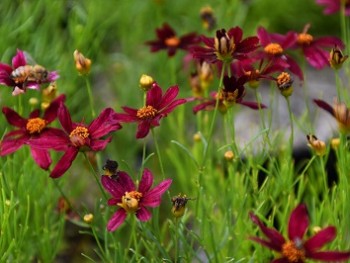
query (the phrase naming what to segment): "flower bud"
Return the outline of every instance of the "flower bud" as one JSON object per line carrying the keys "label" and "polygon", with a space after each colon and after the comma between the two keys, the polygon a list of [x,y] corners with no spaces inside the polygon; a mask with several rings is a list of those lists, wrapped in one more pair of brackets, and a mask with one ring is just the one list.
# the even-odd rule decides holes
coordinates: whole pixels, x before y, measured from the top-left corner
{"label": "flower bud", "polygon": [[83,219],[85,221],[83,222],[90,223],[92,222],[94,217],[93,214],[90,213],[85,215],[84,215]]}
{"label": "flower bud", "polygon": [[235,156],[233,152],[234,151],[228,150],[230,151],[226,151],[224,155],[224,158],[228,161],[232,161],[233,160]]}
{"label": "flower bud", "polygon": [[314,135],[307,135],[308,145],[311,148],[315,151],[316,155],[321,156],[323,156],[326,152],[326,145],[323,141],[316,139],[318,138]]}
{"label": "flower bud", "polygon": [[145,91],[147,91],[151,89],[154,82],[155,82],[153,78],[151,76],[144,74],[140,77],[139,84],[140,88],[144,90]]}
{"label": "flower bud", "polygon": [[89,74],[90,72],[91,65],[92,63],[90,59],[84,57],[82,53],[81,53],[77,50],[75,50],[73,54],[75,62],[75,65],[78,72],[83,75],[85,74]]}
{"label": "flower bud", "polygon": [[337,70],[338,68],[339,70],[342,66],[342,65],[348,57],[348,55],[346,55],[344,56],[341,50],[337,47],[333,48],[332,49],[330,52],[330,56],[329,61],[332,68]]}

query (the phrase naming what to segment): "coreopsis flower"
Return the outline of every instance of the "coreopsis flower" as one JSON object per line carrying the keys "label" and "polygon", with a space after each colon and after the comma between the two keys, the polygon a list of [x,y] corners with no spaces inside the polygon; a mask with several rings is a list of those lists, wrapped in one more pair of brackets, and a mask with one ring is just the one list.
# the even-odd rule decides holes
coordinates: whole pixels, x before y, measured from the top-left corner
{"label": "coreopsis flower", "polygon": [[260,229],[266,237],[266,239],[258,237],[250,237],[250,239],[268,248],[281,254],[279,258],[272,260],[271,263],[305,263],[307,259],[328,262],[334,262],[347,261],[350,257],[350,251],[345,252],[335,251],[319,251],[326,244],[332,241],[336,236],[336,228],[333,226],[329,226],[321,230],[311,237],[307,239],[303,239],[309,227],[309,218],[307,208],[304,204],[300,204],[291,213],[288,224],[288,239],[285,239],[276,229],[267,227],[264,224],[255,214],[251,213],[249,214],[250,218]]}
{"label": "coreopsis flower", "polygon": [[325,8],[323,12],[325,13],[323,14],[329,15],[335,13],[340,12],[342,5],[344,5],[344,9],[345,13],[346,16],[350,16],[350,1],[348,0],[316,0],[316,3],[320,5],[323,5]]}
{"label": "coreopsis flower", "polygon": [[137,187],[135,184],[126,172],[119,171],[119,176],[116,180],[104,175],[101,178],[102,186],[113,196],[108,201],[108,205],[119,207],[107,224],[108,231],[115,231],[124,221],[129,213],[135,214],[138,220],[143,221],[148,221],[151,217],[151,213],[146,207],[158,207],[161,202],[161,198],[165,191],[170,187],[172,180],[170,179],[166,179],[152,189],[151,188],[153,184],[153,176],[150,170],[144,169],[139,185]]}
{"label": "coreopsis flower", "polygon": [[338,124],[339,130],[344,133],[349,133],[350,131],[350,108],[347,107],[345,103],[341,103],[335,100],[334,103],[333,107],[323,100],[317,99],[312,100],[316,103],[316,105],[323,109],[332,115],[336,120]]}
{"label": "coreopsis flower", "polygon": [[76,68],[79,73],[83,75],[91,73],[90,72],[92,61],[88,58],[87,58],[81,53],[77,50],[75,50],[73,54],[74,59]]}
{"label": "coreopsis flower", "polygon": [[[259,27],[257,33],[261,44],[263,48],[263,52],[258,53],[256,57],[263,58],[268,60],[281,59],[286,63],[286,68],[294,74],[297,75],[300,80],[303,80],[303,74],[301,69],[295,60],[286,53],[286,51],[295,45],[298,36],[296,32],[289,32],[285,35],[274,33],[268,33],[266,29],[262,27]],[[281,60],[279,63],[281,64]]]}
{"label": "coreopsis flower", "polygon": [[178,106],[187,102],[187,99],[175,99],[179,92],[178,86],[172,86],[163,94],[161,87],[156,83],[154,83],[152,88],[147,92],[146,97],[146,105],[140,109],[136,109],[124,106],[122,108],[125,113],[116,113],[114,116],[115,120],[122,122],[138,122],[138,127],[136,137],[138,139],[143,138],[147,136],[151,128],[155,127],[160,125],[160,120],[165,117],[170,113]]}
{"label": "coreopsis flower", "polygon": [[313,149],[317,156],[323,156],[326,152],[326,146],[325,142],[320,140],[314,135],[310,134],[311,135],[307,135],[308,145],[309,147]]}
{"label": "coreopsis flower", "polygon": [[171,201],[173,205],[171,210],[175,218],[179,218],[183,216],[185,212],[186,208],[186,205],[189,200],[193,200],[192,199],[187,197],[188,196],[184,195],[179,194],[171,199]]}
{"label": "coreopsis flower", "polygon": [[302,32],[297,34],[297,40],[295,44],[292,48],[301,48],[302,51],[308,63],[313,67],[317,69],[321,69],[328,65],[329,65],[329,51],[324,48],[332,48],[336,46],[342,49],[344,48],[344,44],[339,38],[335,37],[328,36],[324,37],[315,37],[308,33],[309,27],[310,29],[310,24],[306,24]]}
{"label": "coreopsis flower", "polygon": [[114,110],[110,108],[107,108],[102,111],[99,116],[88,125],[72,122],[72,120],[69,112],[65,105],[62,102],[58,111],[58,118],[64,130],[60,130],[60,133],[56,134],[48,134],[42,137],[40,141],[36,140],[32,140],[32,143],[41,148],[57,150],[57,147],[65,146],[65,152],[54,168],[50,173],[50,177],[57,178],[63,175],[70,167],[80,151],[100,151],[104,149],[111,140],[111,136],[105,139],[103,137],[112,132],[120,129],[121,125],[113,118]]}
{"label": "coreopsis flower", "polygon": [[[61,95],[51,102],[50,106],[46,108],[41,118],[39,109],[33,111],[29,114],[29,118],[24,118],[12,109],[7,107],[3,107],[2,111],[9,123],[17,128],[14,130],[7,133],[0,144],[0,156],[4,156],[12,153],[16,151],[24,145],[28,145],[32,156],[35,162],[43,169],[47,170],[52,162],[49,152],[45,149],[41,149],[32,144],[30,140],[35,139],[40,143],[41,139],[47,135],[53,135],[61,132],[59,129],[47,126],[56,119],[59,106],[65,99],[65,95]],[[59,148],[56,150],[63,150],[65,146]]]}
{"label": "coreopsis flower", "polygon": [[195,46],[191,48],[191,52],[194,58],[206,61],[209,63],[223,62],[228,63],[235,59],[242,59],[247,58],[249,53],[250,53],[258,48],[259,40],[258,38],[254,36],[243,39],[243,30],[239,27],[235,27],[228,30],[222,29],[216,31],[216,38],[208,38],[204,36],[201,36],[201,40],[205,45],[204,47],[200,46]]}
{"label": "coreopsis flower", "polygon": [[41,83],[48,83],[58,79],[59,75],[54,71],[50,72],[43,67],[39,65],[28,65],[30,59],[26,58],[29,57],[23,51],[18,49],[16,54],[12,60],[12,65],[0,63],[0,84],[3,85],[8,86],[13,88],[12,95],[18,95],[25,92],[27,88],[32,89],[39,89]]}
{"label": "coreopsis flower", "polygon": [[162,27],[156,29],[157,39],[155,40],[147,41],[146,44],[150,46],[152,52],[156,52],[160,50],[167,50],[168,56],[171,57],[175,55],[178,49],[187,50],[193,45],[199,43],[199,39],[196,33],[189,33],[180,37],[176,33],[172,27],[168,23],[164,23]]}
{"label": "coreopsis flower", "polygon": [[277,86],[281,93],[284,97],[288,97],[292,95],[293,91],[293,88],[292,83],[293,85],[293,80],[289,73],[285,72],[282,72],[276,79]]}
{"label": "coreopsis flower", "polygon": [[348,59],[348,55],[343,55],[342,51],[336,46],[337,47],[332,48],[329,54],[329,62],[331,67],[336,70],[341,68],[344,62]]}

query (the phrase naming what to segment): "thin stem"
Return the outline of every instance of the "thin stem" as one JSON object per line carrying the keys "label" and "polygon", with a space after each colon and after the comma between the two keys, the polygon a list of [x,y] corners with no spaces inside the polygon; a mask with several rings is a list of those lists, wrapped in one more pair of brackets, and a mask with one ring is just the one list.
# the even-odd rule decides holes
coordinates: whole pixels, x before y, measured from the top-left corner
{"label": "thin stem", "polygon": [[179,262],[178,261],[178,252],[179,254],[178,247],[178,230],[179,222],[178,218],[175,218],[175,263]]}
{"label": "thin stem", "polygon": [[85,80],[88,94],[89,98],[90,106],[93,119],[96,116],[94,108],[94,105],[92,92],[90,82],[87,75],[86,77],[85,75]]}
{"label": "thin stem", "polygon": [[108,198],[104,190],[103,189],[103,188],[100,181],[97,176],[96,172],[93,167],[90,161],[85,152],[83,153],[85,158],[88,163],[94,177],[101,192],[102,193],[105,200],[108,200]]}
{"label": "thin stem", "polygon": [[324,184],[324,192],[328,197],[328,185],[327,176],[325,171],[325,167],[324,160],[322,156],[319,156],[320,163],[320,167],[322,171],[322,175]]}
{"label": "thin stem", "polygon": [[165,176],[162,160],[159,148],[158,142],[153,128],[151,128],[151,131],[155,146],[157,155],[158,157],[160,167],[162,175],[163,180],[165,180]]}
{"label": "thin stem", "polygon": [[54,185],[60,193],[63,198],[64,198],[67,203],[69,207],[69,208],[73,209],[73,207],[69,199],[63,191],[59,184],[58,183],[55,179],[51,180],[53,181]]}
{"label": "thin stem", "polygon": [[290,141],[290,148],[291,152],[293,150],[294,134],[293,116],[293,114],[291,108],[289,97],[286,97],[287,104],[288,108],[289,115],[291,128]]}

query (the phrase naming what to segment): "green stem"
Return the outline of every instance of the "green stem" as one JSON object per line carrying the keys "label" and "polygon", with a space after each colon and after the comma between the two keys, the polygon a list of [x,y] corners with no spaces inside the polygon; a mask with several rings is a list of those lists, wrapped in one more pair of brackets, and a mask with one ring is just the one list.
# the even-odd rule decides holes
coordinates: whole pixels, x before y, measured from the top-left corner
{"label": "green stem", "polygon": [[324,193],[326,196],[327,198],[328,194],[328,185],[327,176],[325,171],[325,167],[324,160],[322,156],[319,156],[320,163],[320,167],[322,171],[322,175],[324,184]]}
{"label": "green stem", "polygon": [[175,218],[175,263],[179,262],[178,261],[178,252],[179,254],[178,247],[178,230],[179,222],[178,218]]}
{"label": "green stem", "polygon": [[158,142],[153,128],[151,128],[151,131],[155,146],[157,155],[158,157],[160,167],[162,175],[163,180],[165,180],[165,176],[162,160],[159,148]]}
{"label": "green stem", "polygon": [[293,116],[293,114],[291,108],[290,101],[289,97],[286,97],[287,104],[288,108],[289,115],[291,128],[290,141],[290,150],[293,151],[294,134]]}
{"label": "green stem", "polygon": [[52,180],[54,184],[54,185],[60,193],[63,198],[64,198],[67,203],[69,207],[69,208],[73,209],[73,207],[69,199],[63,191],[61,187],[60,187],[58,182],[54,179]]}
{"label": "green stem", "polygon": [[93,167],[90,161],[85,152],[83,152],[85,158],[88,163],[94,177],[98,186],[99,186],[99,188],[105,200],[108,200],[108,198],[104,190],[103,189],[103,188],[100,181],[97,176],[96,172]]}
{"label": "green stem", "polygon": [[342,91],[341,82],[339,75],[339,71],[337,70],[335,70],[335,77],[336,83],[336,87],[338,102],[341,102],[342,95]]}
{"label": "green stem", "polygon": [[94,105],[92,92],[90,82],[87,75],[86,77],[85,75],[85,80],[88,94],[90,105],[92,116],[94,119],[96,115],[95,113],[94,106]]}

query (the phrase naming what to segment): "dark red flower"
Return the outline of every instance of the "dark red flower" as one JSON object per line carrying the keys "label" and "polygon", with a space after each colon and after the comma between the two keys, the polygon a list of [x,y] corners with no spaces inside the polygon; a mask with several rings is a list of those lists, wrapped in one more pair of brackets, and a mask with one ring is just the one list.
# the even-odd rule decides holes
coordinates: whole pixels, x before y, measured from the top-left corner
{"label": "dark red flower", "polygon": [[[208,100],[198,105],[193,108],[193,112],[196,113],[201,110],[211,110],[215,109],[217,98],[219,95],[218,107],[219,111],[226,114],[227,109],[237,103],[248,107],[255,110],[259,109],[259,104],[255,102],[242,101],[245,94],[245,89],[244,85],[247,81],[247,77],[243,76],[238,78],[233,77],[224,76],[223,81],[223,87],[220,91],[218,95],[215,91],[211,93],[211,99]],[[260,108],[266,108],[266,106],[260,103]]]}
{"label": "dark red flower", "polygon": [[187,99],[175,99],[179,92],[178,86],[172,86],[166,91],[164,95],[162,94],[162,90],[157,83],[154,83],[152,88],[147,92],[146,99],[146,105],[140,109],[136,109],[128,107],[122,107],[125,113],[116,113],[114,116],[115,120],[122,122],[138,122],[138,128],[136,138],[138,139],[146,137],[150,129],[160,125],[160,120],[165,117],[170,113],[178,106],[187,102]]}
{"label": "dark red flower", "polygon": [[29,65],[27,60],[26,54],[22,51],[18,49],[17,54],[13,57],[12,62],[12,66],[7,64],[0,63],[0,84],[3,85],[8,86],[13,88],[13,95],[17,95],[25,92],[27,88],[34,89],[39,89],[41,83],[47,83],[56,80],[59,76],[56,71],[48,72],[44,67],[37,65]]}
{"label": "dark red flower", "polygon": [[[31,139],[36,139],[39,143],[43,137],[49,134],[57,134],[61,130],[47,126],[56,119],[59,105],[65,100],[65,96],[61,95],[55,99],[45,111],[42,118],[40,116],[40,110],[35,110],[31,112],[28,119],[22,117],[16,112],[10,108],[6,107],[2,107],[2,111],[9,123],[18,128],[7,133],[4,137],[0,145],[0,156],[4,156],[14,152],[24,145],[29,145],[32,157],[37,164],[43,169],[47,170],[51,163],[51,158],[48,150],[38,148],[31,144]],[[63,148],[59,149],[63,151]]]}
{"label": "dark red flower", "polygon": [[289,219],[288,228],[288,241],[278,231],[273,228],[266,227],[262,221],[254,214],[250,212],[250,218],[254,224],[258,225],[260,229],[266,237],[268,239],[264,239],[257,237],[250,237],[250,239],[270,249],[280,253],[282,256],[271,261],[273,263],[305,263],[307,259],[311,259],[326,262],[334,262],[347,261],[350,257],[350,252],[328,251],[319,251],[326,244],[332,241],[336,236],[336,228],[333,226],[329,226],[321,230],[311,237],[305,240],[303,239],[309,225],[309,218],[307,209],[304,204],[299,204],[292,212]]}
{"label": "dark red flower", "polygon": [[274,33],[268,33],[265,28],[259,27],[257,33],[261,44],[263,48],[263,52],[260,52],[257,56],[261,58],[265,58],[268,60],[281,59],[285,61],[288,66],[288,70],[290,70],[293,74],[297,75],[300,80],[303,80],[303,74],[301,69],[295,60],[284,52],[289,49],[295,45],[298,36],[296,32],[289,32],[285,35]]}
{"label": "dark red flower", "polygon": [[105,175],[102,176],[101,181],[103,186],[113,197],[108,200],[108,205],[113,206],[118,206],[120,207],[114,214],[107,224],[108,231],[115,231],[124,221],[126,219],[127,213],[135,213],[136,217],[141,221],[149,221],[152,215],[146,207],[156,207],[160,205],[162,196],[166,190],[170,187],[172,181],[171,179],[167,179],[151,189],[153,182],[153,176],[150,170],[145,169],[139,184],[137,188],[132,180],[126,172],[120,171],[118,173],[118,178],[114,179]]}
{"label": "dark red flower", "polygon": [[88,126],[82,123],[76,123],[72,122],[70,114],[65,105],[62,102],[58,111],[58,118],[64,130],[57,134],[46,134],[40,138],[42,140],[33,140],[30,142],[40,148],[57,150],[64,146],[65,148],[65,152],[52,171],[49,177],[57,178],[61,176],[69,169],[80,150],[81,151],[89,150],[96,151],[100,151],[104,149],[113,137],[109,137],[106,139],[100,139],[113,131],[119,130],[121,126],[118,122],[114,120],[113,115],[115,113],[113,109],[109,108],[104,109],[96,119],[91,122]]}
{"label": "dark red flower", "polygon": [[342,2],[345,2],[345,14],[346,16],[350,16],[350,1],[348,0],[316,0],[316,2],[317,4],[325,6],[324,13],[324,14],[329,15],[338,12],[340,12],[341,8]]}
{"label": "dark red flower", "polygon": [[257,37],[253,36],[242,39],[243,35],[243,30],[239,27],[233,27],[227,33],[225,29],[217,30],[215,38],[208,38],[204,36],[201,36],[201,40],[205,45],[204,47],[198,46],[192,47],[190,51],[193,55],[194,58],[204,60],[210,63],[215,63],[219,61],[224,62],[230,63],[234,59],[242,59],[247,58],[248,54],[258,48],[259,40]]}
{"label": "dark red flower", "polygon": [[199,43],[199,39],[195,33],[190,33],[185,35],[181,37],[177,36],[175,30],[166,23],[164,23],[162,28],[156,28],[156,32],[158,39],[156,40],[147,41],[146,44],[150,46],[152,52],[156,52],[160,50],[167,50],[168,54],[170,57],[174,55],[178,49],[188,50],[190,46]]}
{"label": "dark red flower", "polygon": [[310,28],[310,24],[306,24],[304,28],[302,33],[297,34],[297,40],[293,48],[301,48],[304,55],[308,63],[312,66],[317,69],[321,69],[329,64],[329,58],[330,54],[329,50],[325,50],[324,48],[330,48],[338,47],[342,49],[344,48],[344,44],[339,38],[327,36],[328,37],[320,37],[316,38],[309,34],[308,33],[308,29]]}

